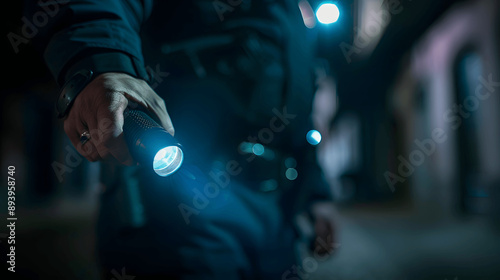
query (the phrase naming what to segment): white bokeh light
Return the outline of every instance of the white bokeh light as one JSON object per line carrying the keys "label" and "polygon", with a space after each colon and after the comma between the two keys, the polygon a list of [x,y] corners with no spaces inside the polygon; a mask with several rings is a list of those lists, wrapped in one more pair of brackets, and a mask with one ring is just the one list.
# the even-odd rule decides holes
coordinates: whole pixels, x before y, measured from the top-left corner
{"label": "white bokeh light", "polygon": [[338,8],[335,4],[331,3],[325,3],[321,5],[320,5],[316,12],[316,16],[319,22],[325,24],[330,24],[335,22],[339,19],[340,13],[339,9]]}

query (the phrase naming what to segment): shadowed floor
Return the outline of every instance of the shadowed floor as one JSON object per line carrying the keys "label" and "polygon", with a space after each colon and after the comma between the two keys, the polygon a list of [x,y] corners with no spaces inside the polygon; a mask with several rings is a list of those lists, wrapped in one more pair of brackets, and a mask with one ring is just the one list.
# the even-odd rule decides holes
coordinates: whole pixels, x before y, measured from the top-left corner
{"label": "shadowed floor", "polygon": [[[302,279],[321,280],[347,280],[370,279],[398,280],[429,279],[443,280],[484,279],[500,279],[500,243],[499,232],[478,217],[445,222],[433,222],[412,216],[408,211],[383,210],[383,207],[354,207],[340,211],[340,244],[335,254],[329,260],[316,260],[316,264],[300,275]],[[96,207],[95,201],[89,198],[88,201],[60,204],[54,208],[35,211],[37,218],[33,220],[28,217],[35,217],[34,213],[19,214],[19,227],[17,231],[17,244],[16,261],[22,274],[36,280],[35,274],[45,276],[38,279],[98,279],[98,273],[94,261],[94,218]],[[295,279],[300,278],[294,275],[282,279]],[[20,269],[27,267],[31,269]]]}

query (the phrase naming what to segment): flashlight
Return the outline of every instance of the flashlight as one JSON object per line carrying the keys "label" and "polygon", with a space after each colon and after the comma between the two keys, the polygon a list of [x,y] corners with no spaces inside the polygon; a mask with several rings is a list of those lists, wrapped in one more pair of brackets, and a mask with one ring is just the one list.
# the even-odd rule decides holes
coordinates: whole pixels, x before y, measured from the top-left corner
{"label": "flashlight", "polygon": [[160,176],[165,177],[171,175],[181,167],[184,156],[181,146],[176,139],[172,136],[161,126],[144,111],[127,108],[124,112],[124,122],[123,129],[125,140],[134,159],[142,165],[149,166]]}

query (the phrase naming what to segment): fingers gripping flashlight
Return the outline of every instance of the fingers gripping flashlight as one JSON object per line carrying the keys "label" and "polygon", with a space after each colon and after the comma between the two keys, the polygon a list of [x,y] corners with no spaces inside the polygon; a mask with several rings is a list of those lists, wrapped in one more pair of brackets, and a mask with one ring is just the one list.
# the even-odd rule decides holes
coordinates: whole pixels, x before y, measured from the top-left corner
{"label": "fingers gripping flashlight", "polygon": [[[158,175],[164,177],[170,175],[179,169],[182,164],[184,156],[181,146],[168,132],[155,121],[144,111],[127,108],[124,112],[124,122],[123,129],[125,140],[134,159],[145,166],[151,166]],[[87,69],[83,69],[74,74],[64,85],[59,95],[56,105],[56,110],[59,118],[65,117],[70,109],[75,99],[78,95],[92,80],[92,78],[96,76],[93,71]],[[90,136],[86,130],[81,136],[81,141],[88,141]],[[133,102],[129,101],[129,104],[136,106]]]}
{"label": "fingers gripping flashlight", "polygon": [[128,108],[124,111],[124,123],[123,128],[125,140],[134,159],[145,166],[151,166],[154,171],[160,176],[165,177],[171,175],[181,167],[184,156],[181,146],[174,137],[173,137],[161,126],[146,113],[140,110],[136,110]]}

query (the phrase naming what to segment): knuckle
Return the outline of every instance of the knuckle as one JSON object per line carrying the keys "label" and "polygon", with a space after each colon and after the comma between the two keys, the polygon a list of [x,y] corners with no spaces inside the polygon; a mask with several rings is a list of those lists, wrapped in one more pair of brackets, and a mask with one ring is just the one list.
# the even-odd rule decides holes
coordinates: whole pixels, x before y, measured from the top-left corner
{"label": "knuckle", "polygon": [[99,144],[103,147],[107,149],[108,149],[112,148],[115,144],[116,140],[116,137],[112,136],[114,135],[110,133],[104,133],[106,134],[102,134],[101,141]]}
{"label": "knuckle", "polygon": [[109,134],[106,135],[100,139],[100,142],[96,143],[95,144],[96,148],[100,155],[101,154],[106,153],[114,147],[116,146],[116,137],[113,137]]}
{"label": "knuckle", "polygon": [[100,160],[100,157],[98,152],[95,147],[94,149],[93,147],[92,151],[87,157],[91,162],[95,162]]}
{"label": "knuckle", "polygon": [[94,129],[90,131],[93,143],[97,146],[101,146],[102,145],[106,146],[110,144],[111,141],[112,143],[113,137],[113,130],[109,129]]}
{"label": "knuckle", "polygon": [[163,99],[159,97],[153,100],[153,105],[157,107],[162,108],[162,109],[165,108],[165,103],[164,99]]}
{"label": "knuckle", "polygon": [[93,152],[94,149],[93,146],[89,145],[83,145],[80,143],[78,143],[77,150],[82,156],[86,157],[90,156]]}
{"label": "knuckle", "polygon": [[105,134],[114,131],[115,127],[116,128],[114,123],[111,119],[107,118],[103,118],[99,121],[98,126],[99,132]]}
{"label": "knuckle", "polygon": [[102,106],[102,110],[107,114],[112,115],[116,112],[122,110],[127,106],[128,106],[128,99],[122,94],[124,93],[114,91],[114,92],[109,93],[108,100],[105,105]]}
{"label": "knuckle", "polygon": [[104,147],[99,147],[98,150],[98,156],[103,159],[109,159],[111,157],[111,153],[110,153],[109,149],[108,149]]}

